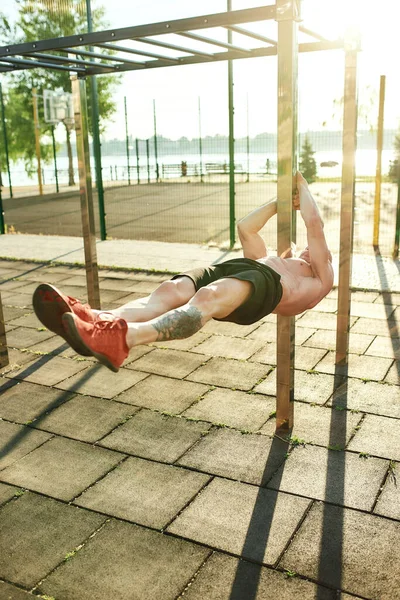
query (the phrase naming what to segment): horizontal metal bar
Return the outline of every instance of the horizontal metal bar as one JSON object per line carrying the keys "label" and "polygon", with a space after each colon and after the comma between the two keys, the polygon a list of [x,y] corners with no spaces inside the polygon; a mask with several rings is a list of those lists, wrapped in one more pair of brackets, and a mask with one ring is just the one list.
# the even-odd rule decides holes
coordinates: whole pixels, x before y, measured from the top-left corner
{"label": "horizontal metal bar", "polygon": [[141,38],[140,41],[146,43],[165,48],[178,51],[200,56],[207,57],[212,59],[214,55],[212,53],[203,51],[190,49],[172,44],[151,39],[147,38]]}
{"label": "horizontal metal bar", "polygon": [[[140,69],[145,64],[137,61],[133,61],[129,59],[125,59],[121,57],[109,55],[93,52],[87,51],[80,49],[66,48],[61,51],[64,51],[75,55],[79,55],[86,56],[94,58],[99,58],[105,60],[116,62],[122,62],[122,63],[138,65]],[[110,67],[115,67],[115,65],[103,65]]]}
{"label": "horizontal metal bar", "polygon": [[226,30],[227,29],[237,33],[241,34],[266,43],[276,46],[277,42],[276,41],[272,39],[257,33],[235,26],[226,26]]}
{"label": "horizontal metal bar", "polygon": [[299,52],[303,52],[318,51],[327,50],[344,49],[344,41],[345,40],[341,39],[333,41],[327,41],[317,42],[303,43],[299,44]]}
{"label": "horizontal metal bar", "polygon": [[85,70],[79,67],[69,67],[62,65],[40,61],[32,60],[22,59],[11,57],[0,57],[0,63],[8,63],[22,66],[23,65],[27,66],[30,68],[46,68],[65,71],[72,71],[80,73],[85,73]]}
{"label": "horizontal metal bar", "polygon": [[140,55],[173,62],[174,63],[179,63],[179,58],[174,58],[168,57],[154,53],[144,51],[125,47],[124,46],[116,45],[105,43],[99,43],[94,45],[96,46],[111,50],[133,54]]}
{"label": "horizontal metal bar", "polygon": [[299,27],[299,31],[300,31],[305,34],[315,38],[316,39],[322,41],[329,41],[324,37],[317,33],[316,33],[309,29],[301,25]]}
{"label": "horizontal metal bar", "polygon": [[166,21],[147,25],[143,25],[70,36],[0,47],[0,56],[10,56],[22,54],[28,52],[40,52],[61,49],[68,47],[89,46],[99,43],[141,38],[145,36],[151,36],[193,30],[205,29],[222,26],[231,25],[274,19],[276,14],[276,5],[271,5],[235,11],[231,11],[171,21]]}
{"label": "horizontal metal bar", "polygon": [[[61,56],[44,53],[36,53],[32,55],[31,53],[24,53],[23,56],[30,56],[33,58],[49,60],[62,63],[67,65],[68,64],[75,64],[85,66],[93,66],[93,64],[88,61]],[[102,66],[98,63],[96,63],[97,66]]]}
{"label": "horizontal metal bar", "polygon": [[192,34],[187,32],[177,34],[181,36],[188,38],[225,48],[231,50],[231,49],[242,53],[249,54],[250,50],[248,49],[242,48],[226,42],[222,42],[217,40],[208,38],[203,36],[200,36],[196,34]]}

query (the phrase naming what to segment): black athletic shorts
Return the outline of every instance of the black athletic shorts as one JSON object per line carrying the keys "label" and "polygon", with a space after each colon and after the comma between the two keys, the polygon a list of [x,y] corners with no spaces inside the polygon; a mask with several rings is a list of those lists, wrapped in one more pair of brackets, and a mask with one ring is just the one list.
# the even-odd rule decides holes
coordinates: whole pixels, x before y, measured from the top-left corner
{"label": "black athletic shorts", "polygon": [[251,282],[253,286],[253,293],[250,298],[226,317],[215,320],[232,322],[243,325],[252,324],[272,312],[281,300],[283,290],[280,282],[281,276],[271,268],[254,260],[246,258],[239,258],[226,261],[219,264],[206,267],[201,267],[178,274],[170,279],[175,279],[182,276],[187,276],[193,281],[197,292],[201,288],[217,280],[229,277]]}

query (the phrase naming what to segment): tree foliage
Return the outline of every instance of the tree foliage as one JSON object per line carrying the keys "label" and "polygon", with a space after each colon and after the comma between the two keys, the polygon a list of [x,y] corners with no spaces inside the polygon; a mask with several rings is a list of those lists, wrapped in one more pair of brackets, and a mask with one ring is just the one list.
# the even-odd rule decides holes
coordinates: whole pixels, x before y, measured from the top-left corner
{"label": "tree foliage", "polygon": [[400,130],[395,138],[394,142],[395,158],[390,162],[389,171],[389,177],[391,181],[395,182],[400,181]]}
{"label": "tree foliage", "polygon": [[[49,162],[52,156],[51,141],[51,125],[45,123],[42,96],[44,89],[71,91],[70,74],[66,71],[31,69],[33,70],[15,71],[4,77],[5,84],[3,90],[6,106],[7,131],[10,159],[23,159],[28,173],[35,171],[35,142],[33,118],[32,88],[37,88],[39,117],[41,137],[41,156],[44,162]],[[18,7],[18,17],[15,25],[11,26],[6,16],[0,13],[0,43],[5,45],[73,35],[87,31],[86,0],[69,0],[67,4],[61,0],[16,0]],[[104,75],[97,78],[100,130],[104,130],[106,121],[115,113],[116,108],[113,98],[114,87],[121,78],[116,75]],[[93,30],[105,29],[108,25],[104,19],[105,9],[102,7],[92,10]],[[87,83],[89,133],[93,132],[90,88],[91,82],[89,77]],[[71,124],[63,122],[66,131],[67,143],[70,147]],[[4,147],[0,143],[0,161],[4,165]],[[52,52],[56,55],[67,56],[62,52]],[[73,172],[70,163],[70,185]]]}
{"label": "tree foliage", "polygon": [[302,148],[300,156],[300,160],[299,169],[309,184],[315,181],[317,173],[317,166],[314,157],[315,152],[312,148],[311,143],[307,135],[306,136]]}

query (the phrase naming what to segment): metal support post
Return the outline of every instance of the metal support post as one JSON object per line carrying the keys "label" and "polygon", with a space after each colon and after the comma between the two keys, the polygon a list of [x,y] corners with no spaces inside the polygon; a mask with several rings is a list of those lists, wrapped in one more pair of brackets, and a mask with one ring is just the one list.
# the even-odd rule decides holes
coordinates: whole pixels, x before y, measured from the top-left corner
{"label": "metal support post", "polygon": [[1,172],[1,164],[0,167],[0,234],[5,234],[5,229],[4,214],[2,198],[2,191]]}
{"label": "metal support post", "polygon": [[249,125],[249,102],[248,93],[247,95],[247,138],[246,142],[247,156],[247,175],[246,182],[249,182],[250,178],[249,176],[250,172],[250,146]]}
{"label": "metal support post", "polygon": [[200,180],[203,184],[204,179],[203,176],[203,160],[202,145],[202,141],[201,120],[201,104],[200,97],[198,97],[198,106],[199,126],[199,143],[200,163]]}
{"label": "metal support post", "polygon": [[38,113],[37,93],[37,89],[33,87],[32,91],[33,105],[34,127],[35,139],[35,143],[37,162],[37,170],[39,191],[39,195],[43,195],[42,173],[41,164],[40,141],[40,134],[39,127],[40,129]]}
{"label": "metal support post", "polygon": [[88,299],[90,306],[95,309],[100,309],[100,297],[98,273],[95,228],[92,189],[92,183],[90,167],[90,159],[88,133],[86,92],[85,80],[79,80],[76,76],[72,76],[72,88],[74,107],[74,114],[80,183],[80,191],[82,226],[84,245]]}
{"label": "metal support post", "polygon": [[140,166],[139,147],[139,141],[137,137],[135,140],[136,160],[137,180],[137,184],[140,184]]}
{"label": "metal support post", "polygon": [[381,171],[382,155],[383,143],[384,121],[385,84],[386,78],[383,74],[380,78],[379,112],[378,121],[377,144],[377,164],[376,168],[375,191],[374,216],[374,220],[373,243],[374,247],[378,247],[379,245],[380,206],[381,202]]}
{"label": "metal support post", "polygon": [[147,168],[147,178],[149,184],[151,180],[150,175],[150,158],[149,143],[149,139],[146,139],[146,150]]}
{"label": "metal support post", "polygon": [[393,260],[397,260],[399,257],[400,232],[400,164],[398,164],[397,171],[397,202],[396,217],[396,221],[395,238],[393,251],[392,256]]}
{"label": "metal support post", "polygon": [[[278,23],[278,175],[277,198],[277,224],[278,256],[285,252],[296,238],[296,213],[292,209],[292,198],[295,185],[295,176],[297,168],[297,114],[298,110],[297,87],[297,31],[300,6],[298,0],[278,0],[276,16]],[[295,340],[295,317],[278,316],[277,323],[277,395],[276,428],[279,432],[290,433],[293,427],[294,411],[294,362]]]}
{"label": "metal support post", "polygon": [[9,363],[9,358],[6,338],[5,323],[3,312],[2,302],[0,293],[0,368],[6,367]]}
{"label": "metal support post", "polygon": [[[233,81],[233,61],[228,59],[228,107],[229,129],[229,212],[230,234],[230,248],[234,248],[235,240],[235,169],[234,131],[234,110]],[[232,0],[227,0],[227,10],[228,12],[232,10]],[[232,32],[228,29],[228,43],[232,44]]]}
{"label": "metal support post", "polygon": [[[96,183],[98,198],[99,211],[100,233],[101,240],[106,240],[107,235],[106,230],[106,219],[104,200],[104,191],[102,175],[101,144],[100,140],[99,117],[99,110],[98,95],[97,80],[95,75],[90,77],[91,91],[91,98],[93,141],[93,149],[95,165]],[[86,0],[86,5],[88,32],[92,34],[93,28],[91,6],[90,0]],[[94,52],[94,48],[90,46],[89,48],[90,52]],[[95,59],[91,57],[90,59],[92,63]]]}
{"label": "metal support post", "polygon": [[0,83],[0,98],[1,114],[3,133],[4,145],[6,162],[8,177],[10,198],[13,198],[13,194],[11,178],[11,174],[9,158],[8,147],[8,140],[6,123],[5,112],[4,98],[3,97],[1,82]]}
{"label": "metal support post", "polygon": [[56,146],[54,130],[55,128],[53,124],[51,128],[52,138],[53,155],[54,161],[54,167],[56,186],[56,192],[59,193],[58,171],[57,166]]}
{"label": "metal support post", "polygon": [[347,38],[345,48],[345,73],[344,96],[343,131],[343,154],[341,204],[340,237],[339,270],[338,303],[336,341],[336,365],[347,365],[350,321],[352,252],[353,242],[354,207],[355,177],[356,139],[357,129],[357,62],[358,40]]}
{"label": "metal support post", "polygon": [[159,181],[159,170],[158,157],[157,138],[157,134],[156,113],[156,107],[155,100],[153,100],[153,111],[154,131],[154,150],[155,154],[156,172],[156,179],[158,183]]}
{"label": "metal support post", "polygon": [[131,185],[130,174],[130,164],[129,143],[128,124],[127,111],[127,107],[126,96],[124,96],[124,102],[125,124],[126,146],[127,167],[128,173],[128,185]]}

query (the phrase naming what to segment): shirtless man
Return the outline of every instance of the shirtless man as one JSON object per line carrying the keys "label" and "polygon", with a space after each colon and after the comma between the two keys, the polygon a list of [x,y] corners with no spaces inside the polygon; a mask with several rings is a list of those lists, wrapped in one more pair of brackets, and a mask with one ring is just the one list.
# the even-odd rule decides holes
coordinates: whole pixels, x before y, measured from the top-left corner
{"label": "shirtless man", "polygon": [[218,265],[193,270],[179,274],[164,282],[150,295],[107,312],[93,310],[76,299],[66,296],[49,284],[42,284],[34,291],[33,304],[37,316],[46,327],[60,335],[80,354],[93,356],[116,373],[135,345],[187,338],[199,331],[210,319],[224,320],[241,324],[252,324],[270,313],[288,316],[296,315],[315,306],[333,287],[332,257],[325,240],[322,218],[305,179],[297,173],[297,191],[293,200],[293,207],[300,212],[306,226],[308,245],[298,258],[291,257],[290,249],[280,257],[269,256],[263,240],[258,232],[277,211],[277,201],[273,200],[252,212],[238,223],[238,233],[242,244],[244,257],[223,262]]}

